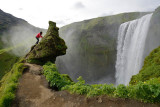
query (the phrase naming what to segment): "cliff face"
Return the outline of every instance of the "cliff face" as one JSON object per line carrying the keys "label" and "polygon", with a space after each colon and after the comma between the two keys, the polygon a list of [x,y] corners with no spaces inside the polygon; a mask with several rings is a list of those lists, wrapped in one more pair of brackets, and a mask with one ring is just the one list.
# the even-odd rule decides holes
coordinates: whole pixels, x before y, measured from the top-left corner
{"label": "cliff face", "polygon": [[159,46],[160,46],[160,41],[159,43],[160,39],[160,7],[158,7],[153,13],[153,15],[151,19],[150,26],[147,37],[146,41],[145,52],[144,51],[145,56],[148,56],[151,51]]}
{"label": "cliff face", "polygon": [[27,29],[28,27],[27,31],[29,29],[35,31],[35,32],[39,32],[41,30],[45,30],[43,29],[37,28],[33,26],[26,21],[20,18],[15,17],[12,15],[3,11],[0,9],[0,35],[1,37],[2,33],[8,31],[11,27],[15,26],[19,26],[22,25],[26,27]]}
{"label": "cliff face", "polygon": [[64,40],[59,37],[59,33],[58,32],[59,28],[57,26],[56,28],[56,23],[49,21],[49,26],[48,30],[46,34],[39,43],[39,44],[32,46],[31,50],[26,56],[26,58],[27,62],[32,63],[43,64],[47,62],[48,61],[50,61],[54,63],[57,56],[63,55],[66,54],[67,45],[66,47]]}
{"label": "cliff face", "polygon": [[112,16],[102,17],[75,23],[65,26],[60,29],[60,36],[65,40],[68,47],[67,54],[64,56],[58,58],[56,62],[58,66],[58,70],[62,73],[68,73],[74,81],[75,80],[80,76],[83,76],[87,83],[97,83],[101,82],[102,83],[106,82],[110,83],[114,83],[115,64],[116,58],[117,39],[118,31],[120,24],[121,24],[128,21],[133,20],[146,14],[148,13],[123,13],[125,14],[121,14]]}
{"label": "cliff face", "polygon": [[15,17],[10,14],[3,12],[0,8],[0,34],[2,34],[2,32],[8,30],[11,26],[15,25],[20,22],[24,22],[22,21],[27,22],[23,20]]}

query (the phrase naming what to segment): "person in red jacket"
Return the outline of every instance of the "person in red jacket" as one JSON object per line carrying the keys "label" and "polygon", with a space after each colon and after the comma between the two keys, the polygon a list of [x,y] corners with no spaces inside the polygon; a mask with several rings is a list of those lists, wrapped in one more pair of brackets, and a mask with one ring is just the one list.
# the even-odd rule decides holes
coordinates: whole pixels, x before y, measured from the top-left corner
{"label": "person in red jacket", "polygon": [[37,41],[36,44],[40,43],[39,42],[39,38],[42,38],[42,32],[41,32],[37,34],[36,37]]}

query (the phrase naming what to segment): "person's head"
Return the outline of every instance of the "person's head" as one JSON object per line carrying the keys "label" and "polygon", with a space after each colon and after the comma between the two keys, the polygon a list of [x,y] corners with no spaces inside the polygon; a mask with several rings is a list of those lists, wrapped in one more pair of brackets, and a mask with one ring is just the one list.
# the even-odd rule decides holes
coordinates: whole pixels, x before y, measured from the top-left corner
{"label": "person's head", "polygon": [[42,34],[42,32],[39,33]]}

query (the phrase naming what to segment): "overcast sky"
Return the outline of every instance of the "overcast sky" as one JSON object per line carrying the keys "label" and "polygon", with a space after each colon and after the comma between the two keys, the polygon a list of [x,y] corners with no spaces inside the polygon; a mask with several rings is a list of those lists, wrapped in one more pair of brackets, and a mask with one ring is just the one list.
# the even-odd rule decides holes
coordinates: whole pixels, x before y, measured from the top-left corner
{"label": "overcast sky", "polygon": [[51,20],[56,22],[58,27],[60,27],[73,22],[81,21],[87,19],[103,16],[111,15],[119,13],[127,12],[142,11],[152,11],[159,6],[160,6],[160,0],[1,0],[0,5],[0,9],[17,17],[25,19],[27,21],[33,25],[39,27],[43,28],[47,28],[48,26],[48,21]]}

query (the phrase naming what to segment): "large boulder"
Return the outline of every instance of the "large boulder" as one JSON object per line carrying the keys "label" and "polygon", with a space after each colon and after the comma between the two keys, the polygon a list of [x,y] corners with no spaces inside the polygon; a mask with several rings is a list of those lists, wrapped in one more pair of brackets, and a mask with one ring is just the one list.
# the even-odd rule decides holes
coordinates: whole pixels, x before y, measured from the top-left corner
{"label": "large boulder", "polygon": [[43,64],[47,62],[48,61],[50,61],[54,63],[57,56],[63,55],[67,53],[66,52],[67,46],[65,45],[65,41],[59,37],[59,31],[58,33],[59,28],[57,26],[56,28],[56,23],[55,23],[51,21],[49,21],[49,27],[47,32],[40,42],[39,43],[39,44],[32,46],[31,50],[26,56],[26,61],[30,63]]}

